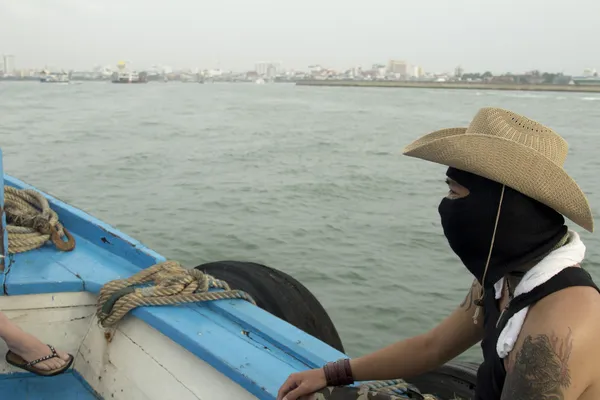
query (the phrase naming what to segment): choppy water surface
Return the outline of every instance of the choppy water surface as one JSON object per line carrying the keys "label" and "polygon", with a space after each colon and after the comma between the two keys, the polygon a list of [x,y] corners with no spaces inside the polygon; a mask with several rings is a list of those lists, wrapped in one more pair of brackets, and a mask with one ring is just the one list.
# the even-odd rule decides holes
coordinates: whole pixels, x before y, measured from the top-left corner
{"label": "choppy water surface", "polygon": [[[118,85],[95,83],[62,86],[33,83],[0,83],[0,136],[7,172],[53,194],[123,230],[165,256],[191,266],[222,259],[253,260],[286,271],[304,283],[321,300],[334,321],[351,356],[359,355],[433,327],[462,300],[472,279],[450,250],[441,232],[437,206],[445,192],[444,167],[399,155],[403,146],[420,135],[443,127],[464,126],[481,106],[499,106],[523,113],[553,127],[569,141],[571,150],[566,167],[587,194],[595,214],[600,206],[599,159],[600,96],[585,94],[454,91],[448,90],[296,87],[292,85],[211,84],[172,84]],[[600,242],[596,234],[581,233],[588,249],[588,269],[599,279]],[[478,347],[464,355],[469,359],[480,359]]]}

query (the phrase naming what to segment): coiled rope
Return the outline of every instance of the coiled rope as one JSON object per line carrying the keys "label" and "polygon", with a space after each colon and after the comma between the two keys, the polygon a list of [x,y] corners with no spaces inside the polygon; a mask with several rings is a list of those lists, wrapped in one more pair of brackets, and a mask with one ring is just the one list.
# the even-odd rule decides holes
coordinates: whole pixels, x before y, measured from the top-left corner
{"label": "coiled rope", "polygon": [[[38,248],[50,241],[61,251],[72,251],[75,247],[75,240],[67,230],[60,224],[57,213],[51,209],[47,200],[42,194],[34,190],[26,189],[18,189],[8,186],[4,186],[4,195],[9,247],[8,252],[12,254],[24,252]],[[62,240],[66,235],[67,241]]]}
{"label": "coiled rope", "polygon": [[[114,280],[107,283],[101,288],[97,304],[97,317],[103,327],[109,327],[114,325],[119,321],[131,310],[140,306],[160,306],[229,299],[242,299],[256,304],[250,295],[240,290],[231,290],[228,284],[198,270],[184,268],[176,261],[167,261],[152,266],[137,273],[126,279]],[[134,287],[138,285],[144,285],[152,282],[152,286]],[[209,289],[222,289],[223,291],[209,292]]]}

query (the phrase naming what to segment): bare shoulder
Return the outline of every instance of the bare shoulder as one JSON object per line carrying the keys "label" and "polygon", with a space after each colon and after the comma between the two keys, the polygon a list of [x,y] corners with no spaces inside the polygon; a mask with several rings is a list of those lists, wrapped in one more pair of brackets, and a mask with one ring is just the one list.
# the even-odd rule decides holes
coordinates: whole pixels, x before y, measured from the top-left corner
{"label": "bare shoulder", "polygon": [[597,338],[600,331],[600,323],[597,317],[600,312],[600,295],[594,288],[582,287],[572,287],[550,295],[531,307],[516,344],[509,357],[507,368],[507,376],[501,400],[547,399],[560,400],[571,400],[582,399],[581,395],[593,386],[597,386],[600,375],[600,350],[597,345]]}
{"label": "bare shoulder", "polygon": [[525,329],[530,325],[555,325],[560,326],[568,321],[575,326],[582,325],[582,328],[597,329],[600,325],[600,319],[596,317],[600,311],[600,293],[593,287],[575,286],[561,290],[546,297],[531,307],[525,325]]}

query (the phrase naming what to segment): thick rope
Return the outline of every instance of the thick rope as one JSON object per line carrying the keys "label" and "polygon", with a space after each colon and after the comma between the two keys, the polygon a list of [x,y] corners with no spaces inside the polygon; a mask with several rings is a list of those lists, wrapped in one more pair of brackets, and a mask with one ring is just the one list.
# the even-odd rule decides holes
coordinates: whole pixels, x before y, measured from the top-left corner
{"label": "thick rope", "polygon": [[[101,288],[97,304],[97,316],[103,327],[109,327],[116,324],[131,310],[140,306],[153,306],[176,305],[189,303],[228,299],[242,299],[256,304],[250,295],[240,290],[231,290],[228,284],[198,270],[182,268],[179,263],[172,261],[166,261],[143,270],[126,279],[114,280],[107,283]],[[148,286],[135,288],[134,286],[149,283],[153,282],[153,286]],[[224,291],[208,292],[212,289],[222,289]]]}
{"label": "thick rope", "polygon": [[[61,251],[72,251],[75,247],[75,241],[68,231],[60,224],[57,214],[51,209],[47,200],[42,194],[34,190],[24,189],[18,189],[8,186],[4,186],[4,197],[9,247],[8,252],[12,254],[24,252],[38,248],[50,241]],[[66,235],[67,241],[62,240]]]}
{"label": "thick rope", "polygon": [[401,398],[406,398],[405,396],[410,396],[407,398],[414,398],[424,400],[439,400],[436,396],[429,394],[421,394],[415,386],[401,379],[394,379],[396,380],[378,381],[367,382],[360,386],[365,387],[370,391],[385,394],[391,396],[404,396]]}

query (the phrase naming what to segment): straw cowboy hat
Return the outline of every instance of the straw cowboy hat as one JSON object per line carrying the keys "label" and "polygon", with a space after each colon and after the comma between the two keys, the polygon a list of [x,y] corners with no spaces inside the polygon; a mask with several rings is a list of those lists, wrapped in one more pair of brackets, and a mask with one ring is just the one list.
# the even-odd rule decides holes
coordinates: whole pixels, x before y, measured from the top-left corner
{"label": "straw cowboy hat", "polygon": [[566,172],[563,167],[568,150],[568,143],[551,129],[537,122],[510,111],[498,108],[482,108],[476,115],[467,128],[453,128],[438,130],[422,137],[405,147],[403,154],[473,173],[503,184],[545,204],[587,230],[593,233],[594,223],[589,204],[584,194],[577,184]]}

